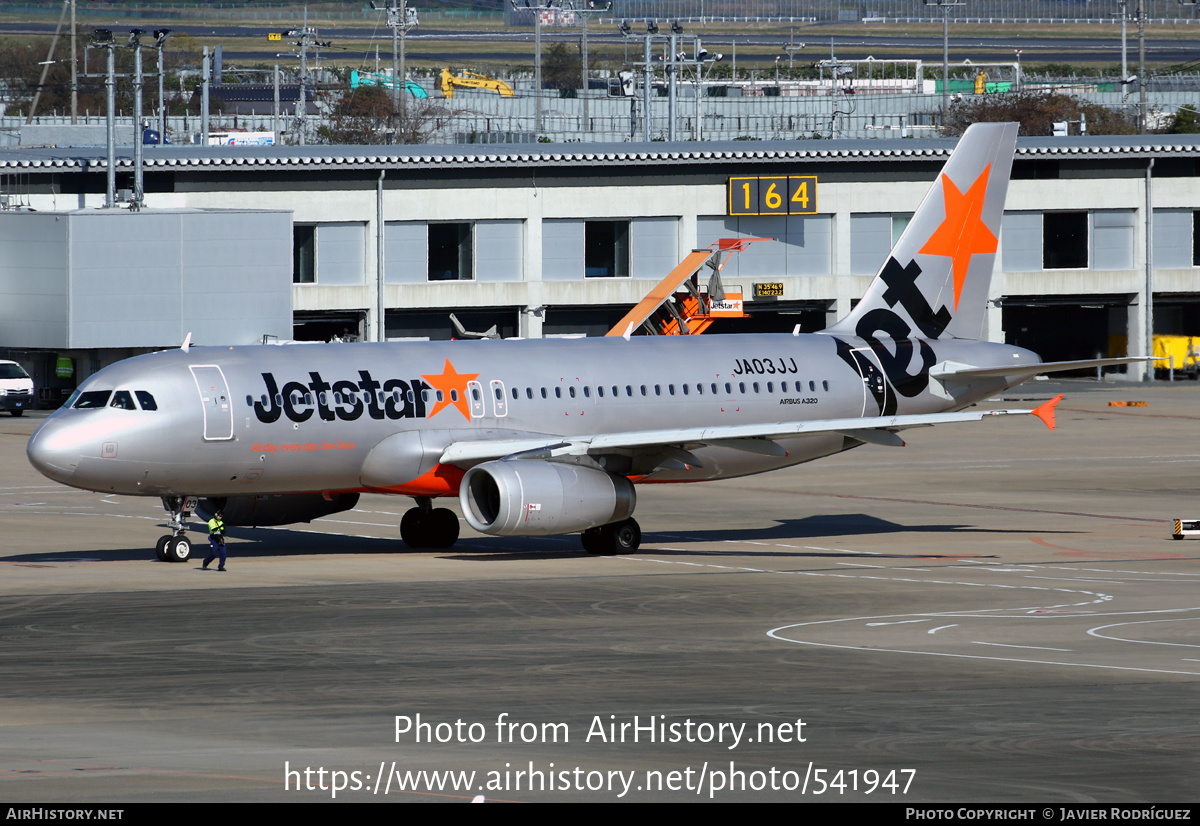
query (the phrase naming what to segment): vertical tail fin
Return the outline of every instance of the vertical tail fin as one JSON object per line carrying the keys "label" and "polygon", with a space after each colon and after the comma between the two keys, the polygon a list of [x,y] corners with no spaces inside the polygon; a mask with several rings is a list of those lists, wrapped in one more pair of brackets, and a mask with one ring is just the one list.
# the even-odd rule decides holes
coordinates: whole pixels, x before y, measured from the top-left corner
{"label": "vertical tail fin", "polygon": [[864,337],[881,333],[893,338],[919,337],[933,339],[944,337],[978,339],[981,335],[1018,128],[1017,124],[973,124],[966,131],[866,293],[853,312],[828,330],[832,332]]}

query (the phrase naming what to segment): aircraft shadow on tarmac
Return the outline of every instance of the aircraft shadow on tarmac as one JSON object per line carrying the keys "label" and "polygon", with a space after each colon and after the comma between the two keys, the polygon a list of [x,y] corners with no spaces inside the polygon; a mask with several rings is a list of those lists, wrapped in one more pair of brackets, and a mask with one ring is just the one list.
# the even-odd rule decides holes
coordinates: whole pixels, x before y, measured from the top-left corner
{"label": "aircraft shadow on tarmac", "polygon": [[[743,527],[688,531],[684,533],[644,533],[641,552],[690,556],[860,557],[862,553],[841,552],[835,548],[794,549],[784,548],[679,548],[684,544],[780,541],[836,543],[847,537],[892,534],[991,535],[1028,533],[1022,529],[987,529],[958,524],[929,524],[903,525],[860,513],[848,513],[779,520],[760,528]],[[285,529],[228,528],[230,559],[340,554],[429,554],[430,549],[408,549],[399,539],[350,536]],[[561,558],[565,556],[587,557],[575,535],[544,537],[464,537],[446,558],[476,561],[502,561],[509,559]],[[121,549],[77,549],[26,554],[5,558],[7,563],[96,562],[142,560],[155,561],[153,550],[145,546]],[[205,535],[192,531],[193,550],[188,564],[201,562],[210,550]],[[965,554],[879,554],[870,555],[887,558],[959,558]],[[1044,530],[1038,534],[1070,533]]]}
{"label": "aircraft shadow on tarmac", "polygon": [[[776,520],[761,528],[736,528],[705,530],[690,530],[685,533],[666,533],[644,532],[641,549],[636,553],[652,553],[657,556],[745,556],[862,558],[863,552],[842,552],[835,548],[824,549],[775,547],[766,549],[760,545],[752,548],[729,549],[709,548],[679,548],[680,545],[722,542],[806,541],[837,542],[847,537],[887,534],[946,534],[969,535],[1026,534],[1026,530],[1016,529],[997,530],[960,525],[902,525],[865,514],[816,515],[797,519]],[[501,561],[507,558],[529,559],[537,553],[513,552],[513,548],[504,548],[506,552],[458,557],[467,560]],[[987,558],[967,552],[962,554],[869,554],[877,558],[957,559],[964,556]],[[487,551],[489,542],[495,550],[496,540],[481,539],[477,543],[481,551]],[[581,549],[571,546],[568,551],[579,551],[583,556]],[[1038,531],[1042,534],[1060,533],[1055,531]],[[563,556],[561,551],[547,556]]]}

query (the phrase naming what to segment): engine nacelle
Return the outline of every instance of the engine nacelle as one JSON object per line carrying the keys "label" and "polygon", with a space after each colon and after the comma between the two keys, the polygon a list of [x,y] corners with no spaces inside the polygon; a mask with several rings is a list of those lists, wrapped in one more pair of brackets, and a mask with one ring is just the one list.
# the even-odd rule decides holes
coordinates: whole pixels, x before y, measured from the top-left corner
{"label": "engine nacelle", "polygon": [[352,509],[358,503],[359,493],[341,493],[331,495],[327,500],[323,494],[307,494],[260,496],[236,496],[224,498],[206,498],[198,501],[195,513],[207,522],[217,511],[222,509],[225,525],[246,527],[275,526],[304,522]]}
{"label": "engine nacelle", "polygon": [[628,479],[588,467],[536,460],[490,461],[472,468],[464,475],[460,488],[460,501],[465,519],[475,530],[485,534],[507,536],[541,536],[576,532],[628,518],[637,504],[634,488]]}

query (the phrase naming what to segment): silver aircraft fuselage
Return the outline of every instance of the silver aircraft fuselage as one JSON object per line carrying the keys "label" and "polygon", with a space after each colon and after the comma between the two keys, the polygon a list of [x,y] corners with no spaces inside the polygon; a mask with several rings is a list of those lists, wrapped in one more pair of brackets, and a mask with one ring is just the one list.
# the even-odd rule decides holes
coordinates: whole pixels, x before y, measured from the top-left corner
{"label": "silver aircraft fuselage", "polygon": [[[465,464],[443,465],[435,459],[451,443],[582,437],[602,434],[956,411],[1009,386],[1005,378],[986,378],[945,387],[933,379],[911,396],[894,391],[896,366],[917,372],[927,347],[937,361],[985,367],[1037,364],[1037,355],[1011,346],[972,341],[877,342],[874,348],[860,338],[812,335],[713,336],[270,346],[175,349],[129,359],[102,370],[85,381],[74,395],[124,391],[137,401],[148,393],[155,409],[106,403],[80,409],[69,404],[48,418],[29,441],[28,456],[50,478],[75,487],[121,494],[223,496],[349,491],[377,491],[431,497],[455,495]],[[698,481],[763,472],[829,455],[862,443],[835,432],[776,439],[786,456],[708,444],[689,448],[701,465],[669,466],[640,460],[635,449],[626,450],[629,466],[615,469],[642,481]]]}

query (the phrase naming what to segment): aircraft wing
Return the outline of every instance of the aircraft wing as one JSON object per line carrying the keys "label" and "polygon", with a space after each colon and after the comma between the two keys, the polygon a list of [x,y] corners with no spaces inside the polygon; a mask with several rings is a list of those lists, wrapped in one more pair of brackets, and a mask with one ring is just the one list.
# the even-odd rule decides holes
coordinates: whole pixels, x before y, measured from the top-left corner
{"label": "aircraft wing", "polygon": [[993,410],[831,419],[791,422],[712,426],[635,431],[570,437],[555,437],[486,441],[463,441],[450,444],[441,455],[442,464],[467,464],[505,458],[549,458],[607,453],[624,449],[678,449],[685,445],[716,445],[768,455],[786,455],[786,450],[771,440],[811,434],[839,433],[864,442],[892,446],[903,446],[904,442],[894,432],[907,428],[949,423],[978,421],[989,417],[1011,415],[1036,415],[1054,429],[1054,406],[1062,399],[1060,395],[1035,409]]}

